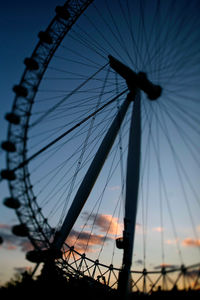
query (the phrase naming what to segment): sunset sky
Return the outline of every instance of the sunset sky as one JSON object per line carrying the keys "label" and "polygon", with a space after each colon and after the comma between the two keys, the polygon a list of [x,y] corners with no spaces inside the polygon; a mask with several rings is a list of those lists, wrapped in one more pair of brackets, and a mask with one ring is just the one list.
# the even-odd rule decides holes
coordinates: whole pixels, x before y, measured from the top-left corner
{"label": "sunset sky", "polygon": [[[97,107],[95,103],[87,102],[84,97],[88,94],[93,100],[92,88],[101,91],[105,88],[108,93],[99,98],[104,103],[114,95],[109,93],[110,86],[115,82],[115,92],[125,87],[124,81],[106,67],[103,74],[106,79],[103,86],[101,74],[95,77],[94,86],[85,87],[65,104],[64,95],[94,73],[94,67],[108,63],[108,54],[118,55],[138,71],[144,71],[154,78],[156,83],[163,84],[163,93],[157,104],[149,101],[143,92],[142,97],[142,126],[143,134],[142,141],[141,176],[139,190],[139,201],[135,232],[135,243],[133,259],[134,269],[141,269],[145,266],[157,271],[163,265],[172,268],[185,263],[189,265],[200,261],[200,240],[199,197],[200,191],[199,180],[200,176],[199,151],[199,132],[196,128],[199,120],[200,108],[196,101],[199,95],[198,82],[200,76],[198,67],[200,46],[198,31],[191,36],[194,52],[185,38],[190,32],[190,27],[178,32],[184,22],[184,17],[173,33],[176,19],[167,19],[165,10],[160,17],[162,26],[166,17],[169,30],[161,32],[161,27],[143,28],[137,17],[132,22],[145,32],[141,39],[139,32],[134,37],[141,46],[141,51],[137,53],[134,44],[131,29],[129,35],[123,29],[129,22],[123,16],[130,13],[117,10],[117,6],[111,7],[121,21],[118,28],[114,22],[108,5],[106,14],[101,16],[99,23],[102,30],[100,34],[90,19],[84,16],[80,23],[90,34],[88,39],[99,36],[99,46],[89,43],[78,25],[56,53],[37,94],[36,103],[31,121],[29,155],[34,153],[68,128],[66,122],[75,124]],[[123,99],[121,96],[118,103],[102,112],[102,116],[91,121],[90,128],[88,123],[73,136],[52,148],[30,165],[31,178],[38,201],[53,228],[59,228],[70,202],[85,171],[95,154],[96,149]],[[83,211],[67,239],[68,245],[75,245],[75,249],[81,253],[87,252],[95,260],[98,255],[108,265],[111,259],[117,262],[117,267],[121,266],[122,251],[114,247],[114,240],[122,235],[123,229],[124,184],[126,160],[121,158],[122,153],[126,157],[129,123],[131,107],[127,114],[118,139],[115,143],[108,159],[108,163],[103,169]],[[64,4],[62,0],[38,1],[12,1],[0,3],[1,44],[0,51],[1,68],[0,127],[1,142],[6,140],[7,126],[4,115],[11,110],[14,94],[11,87],[19,82],[24,69],[23,59],[30,56],[38,41],[38,32],[45,29],[55,14],[55,6]],[[33,268],[34,265],[25,260],[25,253],[33,248],[27,239],[14,236],[11,231],[12,225],[19,223],[14,212],[3,206],[2,200],[9,195],[7,182],[3,181],[0,185],[1,194],[0,211],[0,235],[4,241],[0,248],[0,285],[12,277],[15,272]],[[72,177],[74,165],[64,161],[64,157],[74,153],[77,165],[81,162],[78,158],[80,145],[86,145],[84,164],[85,168],[71,185],[74,189],[68,203],[66,199],[68,183],[67,176]],[[58,110],[52,117],[50,112],[46,120],[43,114],[47,105],[52,105],[52,99],[58,101]],[[157,13],[157,8],[152,6],[152,11],[143,11],[147,16],[147,24],[153,24],[153,15]],[[135,58],[126,53],[126,45],[118,41],[124,39],[132,45]],[[5,168],[5,155],[1,149],[0,154],[1,169]],[[90,144],[86,136],[85,143],[81,140],[91,128]],[[151,38],[146,38],[149,49],[145,54],[145,34],[150,34]],[[90,9],[98,15],[103,1],[98,6]],[[40,128],[37,124],[44,117],[44,122]],[[198,11],[193,17],[198,24]],[[189,82],[187,78],[189,73],[194,75]],[[160,43],[154,52],[154,42]],[[112,39],[108,39],[110,32],[114,33]],[[82,40],[82,35],[86,40],[87,48]],[[140,58],[143,54],[145,60],[140,63]],[[91,62],[84,60],[87,54]],[[119,27],[123,32],[124,36],[119,34]],[[152,59],[148,65],[148,59],[152,54]],[[63,57],[68,54],[69,62]],[[50,84],[56,80],[56,87]],[[188,64],[188,56],[193,63]],[[152,66],[155,58],[155,71]],[[83,107],[78,106],[85,100]],[[192,6],[188,14],[193,13]],[[186,50],[182,52],[182,43]],[[107,25],[108,16],[111,21]],[[124,142],[122,150],[121,138]],[[70,151],[66,156],[66,148]],[[157,33],[160,39],[155,39]],[[70,146],[65,148],[65,142]],[[118,42],[122,49],[118,48]],[[107,248],[103,249],[104,243]]]}

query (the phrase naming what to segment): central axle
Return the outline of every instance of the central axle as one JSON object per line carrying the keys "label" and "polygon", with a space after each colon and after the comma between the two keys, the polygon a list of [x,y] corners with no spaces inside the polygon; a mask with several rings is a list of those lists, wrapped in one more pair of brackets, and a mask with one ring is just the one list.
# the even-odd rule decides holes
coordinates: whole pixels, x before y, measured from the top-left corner
{"label": "central axle", "polygon": [[110,54],[108,57],[109,59],[111,68],[115,70],[118,74],[126,80],[129,90],[134,92],[137,89],[139,89],[146,93],[149,99],[152,100],[156,100],[160,97],[162,92],[162,88],[158,85],[153,84],[147,77],[146,73],[142,72],[136,73],[131,69],[112,56]]}

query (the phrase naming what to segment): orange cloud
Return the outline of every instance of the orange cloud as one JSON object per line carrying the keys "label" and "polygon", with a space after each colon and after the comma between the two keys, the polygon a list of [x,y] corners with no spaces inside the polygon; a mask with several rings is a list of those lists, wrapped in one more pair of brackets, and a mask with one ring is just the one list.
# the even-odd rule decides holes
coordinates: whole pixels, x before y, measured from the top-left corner
{"label": "orange cloud", "polygon": [[105,214],[97,214],[99,215],[95,216],[95,225],[99,228],[101,232],[108,232],[108,234],[115,235],[119,232],[121,233],[123,229],[123,224],[118,222],[118,218],[111,216],[113,215]]}
{"label": "orange cloud", "polygon": [[153,231],[159,232],[163,232],[164,230],[164,228],[162,227],[157,227],[153,228]]}
{"label": "orange cloud", "polygon": [[[89,215],[88,213],[84,213],[84,218],[87,219],[91,220],[94,224],[95,231],[98,232],[95,234],[90,232],[89,229],[92,225],[88,225],[84,226],[85,230],[87,227],[88,231],[83,231],[80,232],[73,229],[67,239],[66,242],[69,246],[74,246],[74,248],[77,252],[81,253],[88,252],[93,252],[97,251],[97,247],[102,245],[104,243],[112,240],[117,236],[122,234],[123,228],[123,224],[118,222],[118,218],[111,216],[113,215],[107,214],[95,214]],[[82,229],[83,230],[83,226]]]}
{"label": "orange cloud", "polygon": [[95,246],[99,246],[103,244],[106,240],[107,241],[111,240],[111,238],[106,237],[103,235],[93,234],[89,232],[83,231],[84,232],[79,232],[75,230],[72,230],[66,241],[66,243],[70,246],[74,246],[76,251],[80,252],[78,253],[84,253],[87,249],[87,252],[95,252]]}
{"label": "orange cloud", "polygon": [[6,243],[5,245],[5,249],[10,250],[16,250],[17,248],[18,247],[10,243]]}
{"label": "orange cloud", "polygon": [[187,238],[183,240],[182,243],[183,246],[196,247],[200,247],[200,239],[197,239]]}

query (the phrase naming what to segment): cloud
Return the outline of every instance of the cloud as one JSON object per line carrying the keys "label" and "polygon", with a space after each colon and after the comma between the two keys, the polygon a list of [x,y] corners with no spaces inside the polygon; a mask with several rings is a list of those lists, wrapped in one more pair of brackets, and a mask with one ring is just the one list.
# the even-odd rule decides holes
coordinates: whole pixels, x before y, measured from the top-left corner
{"label": "cloud", "polygon": [[117,191],[121,189],[121,186],[117,185],[115,186],[111,186],[107,188],[111,191]]}
{"label": "cloud", "polygon": [[[102,246],[103,244],[108,242],[116,238],[116,236],[122,235],[123,227],[122,223],[118,222],[118,218],[114,217],[109,214],[90,214],[86,212],[82,215],[85,220],[89,220],[92,224],[88,225],[88,224],[81,228],[83,231],[80,232],[73,229],[70,234],[66,241],[69,246],[74,246],[76,251],[80,253],[89,252],[93,252],[97,251],[98,246]],[[95,233],[89,231],[94,225]],[[86,230],[84,232],[83,228]]]}
{"label": "cloud", "polygon": [[173,239],[171,240],[169,239],[164,242],[169,245],[173,245],[177,244],[178,240],[177,239]]}
{"label": "cloud", "polygon": [[163,232],[164,230],[164,228],[162,227],[157,227],[153,228],[153,231],[159,232]]}
{"label": "cloud", "polygon": [[5,224],[0,224],[0,229],[11,229],[11,225]]}
{"label": "cloud", "polygon": [[155,270],[162,269],[162,268],[175,269],[179,267],[180,267],[180,266],[172,264],[163,263],[163,264],[158,265],[154,267]]}
{"label": "cloud", "polygon": [[123,228],[123,224],[118,222],[118,218],[111,216],[113,215],[105,214],[98,214],[95,219],[95,225],[99,228],[101,232],[108,232],[108,234],[115,235],[120,231],[120,233],[122,232]]}
{"label": "cloud", "polygon": [[16,236],[10,232],[11,226],[6,224],[0,224],[0,236],[2,237],[3,241],[3,242],[0,247],[4,248],[4,249],[12,251],[13,250],[20,249],[20,251],[25,252],[32,250],[33,248],[32,244],[30,242],[27,238],[21,237]]}
{"label": "cloud", "polygon": [[20,242],[19,240],[18,246],[19,246],[21,251],[23,252],[27,252],[33,250],[33,246],[29,240],[21,240]]}
{"label": "cloud", "polygon": [[197,239],[187,238],[182,241],[182,245],[188,247],[186,246],[191,247],[200,247],[200,239]]}
{"label": "cloud", "polygon": [[[84,218],[85,220],[89,219],[93,223],[95,227],[99,232],[106,233],[110,235],[121,235],[123,230],[123,223],[119,222],[118,218],[113,216],[109,214],[90,214],[86,212],[84,214]],[[84,228],[88,228],[88,224],[87,226],[84,226]]]}
{"label": "cloud", "polygon": [[111,238],[107,237],[104,236],[106,235],[96,234],[95,234],[88,232],[85,231],[79,232],[75,230],[72,230],[66,241],[66,243],[70,246],[76,245],[75,246],[75,250],[81,253],[84,253],[87,249],[87,252],[95,252],[95,246],[100,246],[105,242],[112,240]]}
{"label": "cloud", "polygon": [[135,264],[139,265],[143,265],[144,263],[144,261],[140,259],[139,259],[135,261]]}

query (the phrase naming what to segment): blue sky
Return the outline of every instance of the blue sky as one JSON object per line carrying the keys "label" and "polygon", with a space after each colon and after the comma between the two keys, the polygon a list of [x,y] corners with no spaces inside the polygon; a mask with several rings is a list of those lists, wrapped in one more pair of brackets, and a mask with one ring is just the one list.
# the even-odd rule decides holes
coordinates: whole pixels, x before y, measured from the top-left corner
{"label": "blue sky", "polygon": [[[181,90],[187,81],[188,62],[184,61],[186,67],[181,69],[181,61],[177,60],[176,50],[169,44],[169,49],[164,49],[168,55],[168,62],[164,55],[162,64],[171,71],[171,75],[178,73],[176,81],[171,83],[170,78],[164,76],[169,75],[164,72],[160,74],[161,82],[166,83],[166,88],[163,92],[163,97],[157,107],[144,99],[143,113],[145,117],[143,125],[144,133],[144,157],[142,161],[142,167],[144,174],[141,181],[140,202],[139,207],[136,232],[137,239],[135,248],[134,259],[136,266],[142,265],[143,257],[141,249],[145,235],[148,242],[147,253],[150,261],[149,266],[156,268],[158,264],[157,257],[161,255],[161,238],[163,238],[168,257],[164,263],[174,265],[179,264],[177,244],[180,244],[184,256],[189,264],[197,261],[200,247],[200,240],[192,236],[191,224],[189,220],[187,208],[188,196],[183,200],[185,194],[191,196],[190,182],[186,180],[187,176],[192,178],[195,188],[199,180],[199,169],[192,159],[187,160],[187,156],[191,146],[186,146],[186,137],[197,146],[193,149],[195,154],[198,146],[199,133],[193,129],[193,120],[199,120],[198,111],[195,111],[196,107],[181,98]],[[30,56],[38,40],[37,35],[39,31],[44,30],[55,14],[54,10],[56,5],[61,5],[65,1],[41,1],[13,1],[0,3],[0,34],[1,38],[0,59],[1,64],[0,131],[1,141],[6,139],[7,124],[4,118],[5,113],[10,111],[14,95],[12,91],[13,85],[18,83],[24,69],[23,59]],[[24,259],[25,253],[29,246],[26,239],[13,237],[10,230],[12,224],[18,223],[14,213],[3,206],[1,201],[0,206],[0,231],[5,238],[5,242],[0,248],[0,284],[9,278],[18,269],[33,266]],[[113,209],[112,205],[118,198],[122,187],[119,176],[115,175],[105,189],[106,206],[100,210],[97,216],[98,223],[96,223],[97,234],[93,238],[101,237],[104,228],[102,224],[109,220]],[[78,222],[76,229],[81,228],[89,210],[97,195],[101,197],[101,184],[95,188],[84,214]],[[199,208],[192,195],[191,209],[194,217],[194,225],[196,232],[200,234]],[[159,153],[164,169],[168,171],[164,174],[166,182],[170,183],[170,188],[166,193],[159,168],[159,164],[156,157]],[[1,182],[1,199],[9,195],[6,182]],[[37,194],[46,196],[52,191],[49,189],[44,190],[44,194],[39,190],[43,188],[41,180],[36,189]],[[175,58],[176,65],[183,71],[183,75],[176,70],[170,69],[170,63]],[[88,20],[83,20],[83,25],[87,24],[90,34],[97,34],[95,28],[88,26]],[[172,225],[174,217],[178,230],[178,241]],[[33,183],[37,182],[40,171],[33,173]],[[4,155],[1,151],[0,162],[3,169],[5,162]],[[150,117],[149,111],[161,112],[157,120],[156,114]],[[58,67],[62,69],[65,63],[57,58]],[[56,72],[50,70],[47,74],[49,81]],[[79,144],[79,135],[72,145],[76,149]],[[185,93],[197,100],[197,94],[191,94],[189,89]],[[181,164],[184,160],[185,165],[183,170],[176,154],[181,156]],[[107,40],[109,50],[114,52],[109,42],[115,42],[114,37],[113,40]],[[160,191],[156,189],[159,179],[163,185]],[[38,136],[32,143],[38,150]],[[150,142],[148,138],[154,130],[155,136]],[[144,71],[149,70],[144,61],[142,65]],[[47,208],[52,210],[54,206],[53,200]],[[103,174],[100,180],[100,184],[107,179]],[[61,57],[65,52],[62,48],[58,53]],[[87,49],[83,47],[82,54],[87,55]],[[48,165],[43,168],[44,173],[49,171]],[[58,86],[64,89],[68,89],[60,82]],[[154,42],[153,38],[147,42],[152,46]],[[198,50],[196,39],[194,34],[194,44]],[[127,127],[124,126],[125,135],[127,140]],[[126,41],[130,42],[131,38],[127,34]],[[40,128],[36,128],[35,134],[40,133]],[[119,221],[119,227],[121,227],[122,219],[122,214]],[[65,149],[60,148],[60,153],[64,154]],[[79,245],[80,250],[84,244],[84,240]],[[45,124],[43,128],[48,129],[49,123]],[[39,109],[44,109],[46,105],[40,105]],[[124,21],[119,24],[123,27],[126,23]],[[114,240],[111,231],[110,241]],[[139,35],[135,37],[142,43]],[[185,193],[183,193],[183,182],[185,186]],[[57,222],[52,218],[52,225]],[[173,32],[170,32],[172,38],[174,42]],[[64,110],[60,116],[65,117]],[[169,35],[164,31],[164,37]],[[56,188],[56,182],[51,189]],[[112,224],[114,229],[116,219]],[[75,230],[72,237],[77,235]],[[74,64],[72,71],[76,71]],[[42,87],[45,91],[46,83]],[[39,98],[43,92],[41,88]],[[183,108],[179,105],[183,101]],[[198,72],[196,80],[200,77]],[[189,107],[190,114],[186,112]],[[180,128],[184,129],[182,135]],[[191,50],[188,55],[193,55]],[[41,136],[40,142],[44,143]],[[62,154],[57,159],[62,159]],[[200,192],[198,187],[195,192]],[[143,193],[141,187],[145,187]],[[159,216],[162,210],[163,216]],[[178,39],[182,40],[181,34]],[[180,122],[177,127],[176,121]],[[115,155],[114,150],[111,157]],[[159,130],[156,128],[159,123]],[[103,40],[102,35],[99,40]],[[148,54],[145,58],[147,62]],[[174,98],[177,102],[175,106]],[[176,114],[177,119],[173,119]],[[171,141],[176,142],[171,145]],[[146,159],[150,160],[146,164]],[[51,67],[56,66],[52,63]],[[75,55],[70,57],[74,59]],[[174,155],[174,146],[176,151]],[[182,112],[183,116],[179,117]],[[171,218],[170,222],[166,221]]]}

